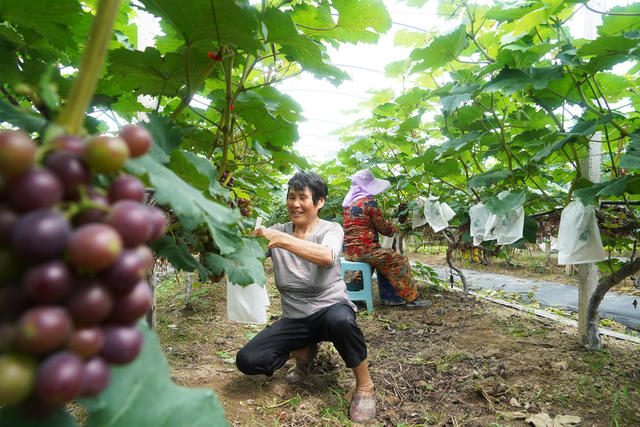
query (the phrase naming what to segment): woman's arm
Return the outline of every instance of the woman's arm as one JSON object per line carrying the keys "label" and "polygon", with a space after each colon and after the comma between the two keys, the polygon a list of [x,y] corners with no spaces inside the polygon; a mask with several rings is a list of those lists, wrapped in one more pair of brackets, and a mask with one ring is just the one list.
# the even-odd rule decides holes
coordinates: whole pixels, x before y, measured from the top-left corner
{"label": "woman's arm", "polygon": [[374,227],[377,232],[386,236],[392,237],[397,230],[393,224],[385,219],[382,214],[380,210],[376,201],[372,200],[371,202],[367,203],[367,214],[371,217]]}
{"label": "woman's arm", "polygon": [[269,241],[268,245],[268,249],[277,248],[281,248],[289,251],[305,260],[322,267],[328,267],[332,265],[333,261],[333,252],[329,247],[295,237],[287,233],[269,228],[260,227],[249,234],[264,237]]}

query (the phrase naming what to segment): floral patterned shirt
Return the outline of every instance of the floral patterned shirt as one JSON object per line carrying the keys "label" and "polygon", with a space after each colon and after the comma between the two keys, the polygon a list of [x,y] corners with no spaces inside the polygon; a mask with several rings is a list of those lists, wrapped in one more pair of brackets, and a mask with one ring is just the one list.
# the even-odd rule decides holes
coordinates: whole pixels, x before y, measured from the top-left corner
{"label": "floral patterned shirt", "polygon": [[361,254],[369,249],[376,249],[380,248],[378,241],[378,233],[388,236],[392,236],[397,231],[393,224],[385,220],[380,210],[376,201],[371,197],[359,198],[350,206],[344,209],[343,213],[344,235],[344,252],[346,257],[356,254]]}

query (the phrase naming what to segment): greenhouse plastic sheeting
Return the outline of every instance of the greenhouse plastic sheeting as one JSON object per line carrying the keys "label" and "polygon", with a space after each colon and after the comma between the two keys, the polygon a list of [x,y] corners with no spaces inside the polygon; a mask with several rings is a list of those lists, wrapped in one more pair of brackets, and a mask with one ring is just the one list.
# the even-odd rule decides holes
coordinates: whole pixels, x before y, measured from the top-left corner
{"label": "greenhouse plastic sheeting", "polygon": [[607,257],[603,247],[597,222],[594,206],[585,206],[579,201],[573,201],[566,206],[562,212],[559,226],[558,239],[558,264],[562,265],[569,264],[578,264],[598,262],[603,260]]}

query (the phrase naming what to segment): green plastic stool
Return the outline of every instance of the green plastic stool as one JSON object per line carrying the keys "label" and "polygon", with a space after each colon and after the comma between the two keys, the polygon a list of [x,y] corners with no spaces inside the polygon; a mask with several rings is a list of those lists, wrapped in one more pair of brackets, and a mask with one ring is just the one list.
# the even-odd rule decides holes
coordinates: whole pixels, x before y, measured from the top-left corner
{"label": "green plastic stool", "polygon": [[348,261],[343,257],[341,259],[341,271],[343,279],[346,271],[361,271],[363,279],[362,284],[362,288],[358,289],[352,289],[348,287],[347,294],[352,301],[365,301],[368,313],[372,313],[374,309],[373,308],[372,275],[372,271],[371,267],[368,263]]}

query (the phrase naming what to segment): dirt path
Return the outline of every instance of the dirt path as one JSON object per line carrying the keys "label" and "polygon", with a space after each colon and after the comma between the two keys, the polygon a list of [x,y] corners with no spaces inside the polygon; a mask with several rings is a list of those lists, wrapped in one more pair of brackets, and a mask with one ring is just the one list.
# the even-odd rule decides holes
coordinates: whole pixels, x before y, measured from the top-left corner
{"label": "dirt path", "polygon": [[[579,416],[583,425],[636,425],[640,423],[640,346],[607,338],[604,351],[590,353],[577,346],[575,331],[509,308],[435,289],[421,288],[420,293],[435,303],[425,311],[412,311],[377,305],[374,314],[358,313],[358,320],[369,346],[370,369],[377,388],[378,415],[375,422],[380,425],[468,425],[472,426],[527,425],[525,418],[545,413],[552,418],[563,415]],[[283,380],[291,361],[271,378],[246,376],[238,372],[233,362],[235,352],[263,327],[230,322],[226,319],[225,288],[220,284],[208,285],[195,302],[191,311],[184,311],[177,296],[184,290],[176,283],[165,283],[159,292],[157,328],[162,347],[170,363],[174,380],[180,384],[214,389],[224,407],[231,425],[299,426],[304,425],[349,425],[348,408],[354,381],[330,343],[323,344],[310,378],[305,384],[292,386]],[[279,298],[269,282],[271,298],[270,316],[273,322],[280,313]]]}

